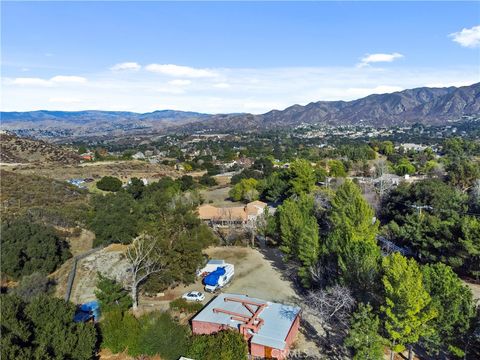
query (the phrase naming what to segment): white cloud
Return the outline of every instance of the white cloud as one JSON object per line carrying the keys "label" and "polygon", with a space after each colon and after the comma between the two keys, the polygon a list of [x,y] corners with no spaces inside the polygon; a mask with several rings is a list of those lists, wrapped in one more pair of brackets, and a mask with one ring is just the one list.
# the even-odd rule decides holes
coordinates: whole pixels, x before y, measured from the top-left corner
{"label": "white cloud", "polygon": [[21,77],[13,79],[12,84],[24,86],[49,86],[52,84],[47,80],[39,78]]}
{"label": "white cloud", "polygon": [[203,78],[214,77],[218,75],[216,73],[208,69],[203,69],[177,65],[171,64],[150,64],[145,67],[147,71],[164,75],[178,77]]}
{"label": "white cloud", "polygon": [[[164,109],[173,109],[215,113],[241,112],[264,113],[274,108],[281,109],[296,104],[304,105],[310,102],[325,100],[353,100],[375,93],[385,93],[410,88],[432,85],[449,86],[473,84],[480,81],[480,76],[477,66],[460,66],[440,68],[385,68],[349,66],[351,67],[295,67],[273,68],[214,68],[209,71],[216,73],[217,77],[191,78],[174,77],[165,79],[145,71],[119,73],[108,70],[102,73],[94,73],[86,75],[89,80],[81,80],[69,77],[56,77],[43,79],[39,77],[2,78],[2,111],[21,111],[43,109],[72,110],[95,109],[145,112]],[[230,84],[227,92],[226,86],[218,84]]]}
{"label": "white cloud", "polygon": [[135,62],[122,62],[124,63],[120,63],[113,65],[110,69],[110,70],[115,71],[137,71],[141,69],[141,65]]}
{"label": "white cloud", "polygon": [[213,87],[217,88],[222,89],[230,88],[231,87],[230,84],[223,82],[221,83],[217,83],[213,84]]}
{"label": "white cloud", "polygon": [[36,78],[26,77],[21,77],[13,79],[11,83],[15,85],[26,86],[40,86],[49,87],[61,84],[72,84],[86,83],[87,79],[83,77],[77,76],[67,76],[59,75],[53,77],[49,79]]}
{"label": "white cloud", "polygon": [[66,104],[77,103],[81,102],[81,100],[77,98],[67,97],[55,97],[53,98],[49,98],[48,101],[52,103],[61,103]]}
{"label": "white cloud", "polygon": [[359,67],[363,67],[368,65],[372,63],[387,62],[392,62],[397,59],[405,57],[401,54],[396,52],[390,54],[384,53],[368,54],[364,56],[361,60],[360,64],[358,64]]}
{"label": "white cloud", "polygon": [[51,78],[49,81],[55,83],[83,83],[87,82],[87,79],[83,77],[77,76],[67,76],[59,75]]}
{"label": "white cloud", "polygon": [[180,79],[176,79],[168,82],[168,84],[175,86],[186,86],[191,84],[192,82],[190,80]]}
{"label": "white cloud", "polygon": [[465,28],[458,32],[453,33],[449,35],[453,40],[459,44],[464,47],[475,48],[480,46],[480,25],[468,29]]}

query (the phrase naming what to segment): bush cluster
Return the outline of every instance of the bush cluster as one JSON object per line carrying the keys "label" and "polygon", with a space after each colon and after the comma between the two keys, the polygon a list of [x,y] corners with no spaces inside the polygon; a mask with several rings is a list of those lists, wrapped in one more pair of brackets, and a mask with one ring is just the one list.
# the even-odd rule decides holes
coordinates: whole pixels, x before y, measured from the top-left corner
{"label": "bush cluster", "polygon": [[189,302],[182,298],[178,298],[170,303],[170,309],[176,311],[184,312],[189,313],[195,313],[202,309],[203,308],[203,304],[198,302]]}

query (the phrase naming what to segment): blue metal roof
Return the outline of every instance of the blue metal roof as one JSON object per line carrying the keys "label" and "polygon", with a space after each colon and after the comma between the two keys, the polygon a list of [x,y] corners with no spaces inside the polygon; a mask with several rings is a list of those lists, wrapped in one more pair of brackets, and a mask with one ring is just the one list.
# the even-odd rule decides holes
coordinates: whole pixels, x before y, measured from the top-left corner
{"label": "blue metal roof", "polygon": [[231,315],[213,312],[213,308],[219,308],[238,313],[250,316],[250,312],[239,302],[224,301],[225,297],[229,297],[261,303],[268,304],[258,316],[265,321],[257,333],[252,333],[251,343],[267,346],[278,349],[284,349],[286,345],[285,340],[294,321],[301,310],[299,307],[270,302],[264,300],[243,295],[222,293],[205,306],[197,316],[192,320],[225,325],[238,329],[242,322],[231,320]]}

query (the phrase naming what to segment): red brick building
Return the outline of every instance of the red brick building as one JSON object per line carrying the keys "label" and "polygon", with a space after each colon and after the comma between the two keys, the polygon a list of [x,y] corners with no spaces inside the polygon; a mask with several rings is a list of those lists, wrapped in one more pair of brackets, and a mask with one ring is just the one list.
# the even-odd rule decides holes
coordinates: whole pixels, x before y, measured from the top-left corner
{"label": "red brick building", "polygon": [[281,360],[286,359],[291,345],[299,329],[301,309],[299,307],[270,302],[244,295],[228,294],[220,294],[204,307],[192,320],[192,330],[194,334],[211,334],[222,330],[235,329],[242,333],[249,346],[249,351],[252,356]]}

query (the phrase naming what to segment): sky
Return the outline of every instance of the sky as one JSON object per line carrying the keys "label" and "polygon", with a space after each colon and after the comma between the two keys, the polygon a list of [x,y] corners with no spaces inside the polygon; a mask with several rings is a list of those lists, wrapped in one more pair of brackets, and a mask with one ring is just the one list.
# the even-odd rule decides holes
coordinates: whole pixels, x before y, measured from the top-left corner
{"label": "sky", "polygon": [[462,86],[480,82],[480,2],[148,2],[17,2],[1,1],[1,111],[55,110],[116,110],[142,112],[170,109],[211,113],[242,112],[260,113],[321,100],[352,100],[374,93],[383,93],[424,86]]}

